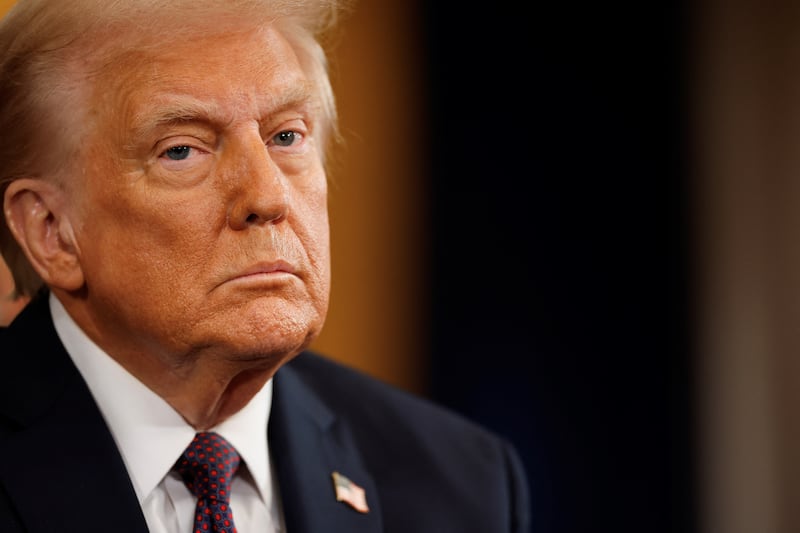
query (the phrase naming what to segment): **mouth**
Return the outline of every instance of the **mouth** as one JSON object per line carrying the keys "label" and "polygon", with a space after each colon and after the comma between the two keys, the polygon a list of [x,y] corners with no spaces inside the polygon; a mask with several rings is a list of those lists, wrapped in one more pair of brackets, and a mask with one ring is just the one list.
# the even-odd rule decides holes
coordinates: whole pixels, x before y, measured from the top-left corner
{"label": "mouth", "polygon": [[297,277],[298,273],[296,268],[289,262],[282,260],[261,262],[252,265],[227,277],[220,285],[232,283],[239,284],[278,284],[285,281],[289,278]]}
{"label": "mouth", "polygon": [[296,274],[296,269],[289,263],[282,260],[259,263],[249,267],[237,275],[232,279],[246,278],[252,276],[287,273],[285,274]]}

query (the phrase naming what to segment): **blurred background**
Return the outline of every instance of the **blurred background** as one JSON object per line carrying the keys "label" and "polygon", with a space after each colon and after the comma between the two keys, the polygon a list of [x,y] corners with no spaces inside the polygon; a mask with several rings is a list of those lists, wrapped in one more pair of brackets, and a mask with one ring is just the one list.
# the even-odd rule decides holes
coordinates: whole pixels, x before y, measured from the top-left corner
{"label": "blurred background", "polygon": [[335,76],[347,145],[331,197],[334,267],[332,314],[317,347],[384,379],[428,396],[499,432],[518,446],[529,473],[534,532],[694,532],[700,527],[695,424],[696,408],[690,255],[691,236],[686,45],[689,19],[679,3],[550,3],[535,6],[488,3],[475,8],[460,2],[360,0],[336,49]]}
{"label": "blurred background", "polygon": [[334,47],[333,75],[347,146],[333,158],[331,200],[334,283],[329,321],[315,348],[397,386],[431,398],[502,434],[517,446],[529,473],[534,532],[787,533],[800,531],[795,495],[800,491],[800,338],[800,179],[800,106],[800,37],[797,8],[790,1],[718,0],[634,3],[558,2],[536,5],[404,0],[359,0]]}

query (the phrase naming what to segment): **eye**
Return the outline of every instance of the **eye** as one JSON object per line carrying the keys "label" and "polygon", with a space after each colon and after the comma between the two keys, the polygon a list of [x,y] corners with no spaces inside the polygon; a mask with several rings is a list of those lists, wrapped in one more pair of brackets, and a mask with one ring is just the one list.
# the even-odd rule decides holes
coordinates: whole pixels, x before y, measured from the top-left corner
{"label": "eye", "polygon": [[301,138],[301,134],[295,131],[291,130],[285,130],[276,134],[272,139],[273,143],[278,146],[287,147],[292,145]]}
{"label": "eye", "polygon": [[171,138],[165,139],[157,149],[158,153],[157,157],[159,168],[168,172],[178,172],[183,173],[193,171],[197,171],[210,160],[210,154],[204,147],[201,141],[187,136],[181,136],[181,138]]}
{"label": "eye", "polygon": [[190,154],[192,148],[188,146],[177,146],[166,149],[163,155],[169,159],[177,161],[186,159]]}

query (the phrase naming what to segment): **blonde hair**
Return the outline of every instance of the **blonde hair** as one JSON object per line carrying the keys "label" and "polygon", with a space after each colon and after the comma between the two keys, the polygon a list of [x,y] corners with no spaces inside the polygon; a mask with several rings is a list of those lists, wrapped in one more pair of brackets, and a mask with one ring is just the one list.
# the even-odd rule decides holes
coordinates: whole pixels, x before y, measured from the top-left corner
{"label": "blonde hair", "polygon": [[[21,177],[38,178],[46,175],[58,177],[59,171],[68,168],[80,145],[83,117],[69,103],[87,86],[85,68],[89,63],[100,69],[121,52],[163,45],[162,41],[179,39],[203,25],[213,28],[221,27],[224,20],[241,21],[244,16],[253,25],[275,25],[293,47],[307,76],[315,83],[319,92],[326,140],[338,140],[337,116],[326,51],[340,16],[353,0],[19,0],[0,23],[0,165],[0,200],[10,183]],[[0,251],[13,275],[17,294],[32,296],[44,285],[11,233],[4,215],[0,220]]]}

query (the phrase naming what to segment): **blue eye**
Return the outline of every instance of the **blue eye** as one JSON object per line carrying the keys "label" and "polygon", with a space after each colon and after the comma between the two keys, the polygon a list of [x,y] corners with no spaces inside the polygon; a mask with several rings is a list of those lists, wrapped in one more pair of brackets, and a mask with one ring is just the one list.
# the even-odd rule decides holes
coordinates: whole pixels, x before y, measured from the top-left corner
{"label": "blue eye", "polygon": [[291,146],[295,142],[297,134],[294,131],[289,130],[280,132],[273,137],[273,141],[280,146]]}
{"label": "blue eye", "polygon": [[163,154],[168,158],[172,160],[182,160],[186,159],[189,155],[192,147],[186,146],[177,146],[167,149]]}

